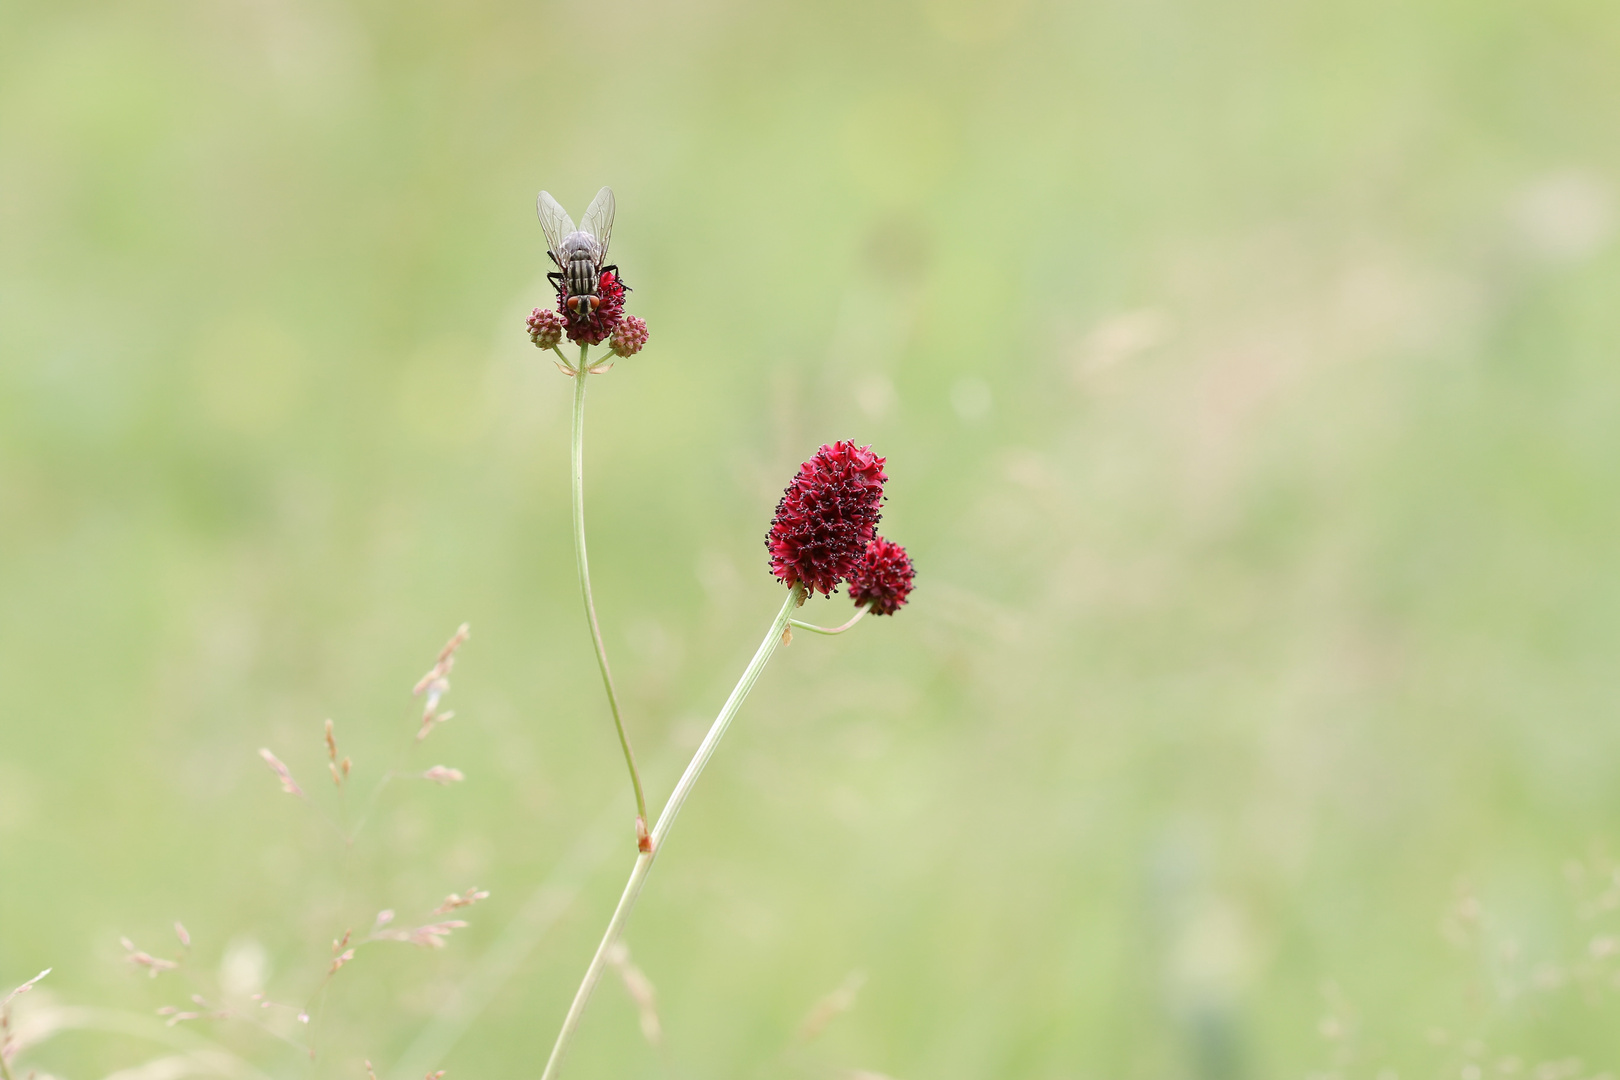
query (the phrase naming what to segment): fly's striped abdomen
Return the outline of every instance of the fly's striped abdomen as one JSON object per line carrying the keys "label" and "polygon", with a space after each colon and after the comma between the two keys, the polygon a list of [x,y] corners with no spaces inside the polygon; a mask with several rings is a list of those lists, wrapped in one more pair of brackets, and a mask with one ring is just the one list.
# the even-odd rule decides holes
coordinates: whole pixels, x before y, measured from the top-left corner
{"label": "fly's striped abdomen", "polygon": [[566,268],[566,282],[569,295],[595,295],[597,291],[597,274],[593,258],[589,252],[578,252],[570,259]]}

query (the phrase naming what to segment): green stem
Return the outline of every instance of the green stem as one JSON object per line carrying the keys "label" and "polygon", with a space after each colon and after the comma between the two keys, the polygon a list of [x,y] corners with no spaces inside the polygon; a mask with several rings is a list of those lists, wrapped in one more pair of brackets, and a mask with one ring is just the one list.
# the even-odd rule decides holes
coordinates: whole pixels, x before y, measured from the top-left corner
{"label": "green stem", "polygon": [[617,733],[633,785],[638,817],[644,823],[647,819],[647,810],[641,781],[631,746],[622,720],[617,696],[595,610],[588,566],[584,517],[583,470],[583,438],[586,383],[589,374],[587,360],[588,346],[582,343],[577,371],[573,410],[572,437],[572,507],[577,569],[585,608],[598,663]]}
{"label": "green stem", "polygon": [[867,607],[862,607],[857,610],[855,615],[846,622],[836,627],[828,628],[795,619],[790,620],[789,625],[794,628],[801,629],[824,635],[834,635],[843,633],[854,627],[868,612]]}
{"label": "green stem", "polygon": [[568,1046],[577,1030],[587,1003],[604,969],[607,954],[618,940],[643,887],[646,878],[676,818],[731,722],[780,642],[794,609],[805,599],[804,585],[795,585],[772,625],[674,789],[651,833],[651,850],[638,856],[624,891],[567,1014],[541,1080],[554,1080]]}

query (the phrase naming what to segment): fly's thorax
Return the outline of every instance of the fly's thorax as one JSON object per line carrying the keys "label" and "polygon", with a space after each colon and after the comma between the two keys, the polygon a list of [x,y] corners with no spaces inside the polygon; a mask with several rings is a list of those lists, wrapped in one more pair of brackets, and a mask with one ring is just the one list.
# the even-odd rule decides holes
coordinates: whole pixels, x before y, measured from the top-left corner
{"label": "fly's thorax", "polygon": [[560,245],[561,250],[559,253],[563,262],[568,263],[583,259],[587,259],[595,263],[600,257],[600,246],[593,236],[581,230],[577,230],[563,239]]}

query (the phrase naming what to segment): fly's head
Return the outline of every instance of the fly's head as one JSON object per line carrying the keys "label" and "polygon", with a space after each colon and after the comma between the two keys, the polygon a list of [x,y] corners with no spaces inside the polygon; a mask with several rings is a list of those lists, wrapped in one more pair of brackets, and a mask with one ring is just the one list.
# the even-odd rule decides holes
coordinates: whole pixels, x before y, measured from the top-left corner
{"label": "fly's head", "polygon": [[595,277],[595,294],[574,291],[565,280],[556,280],[558,311],[565,318],[567,339],[576,343],[596,345],[607,340],[623,317],[626,289],[613,272],[605,271]]}

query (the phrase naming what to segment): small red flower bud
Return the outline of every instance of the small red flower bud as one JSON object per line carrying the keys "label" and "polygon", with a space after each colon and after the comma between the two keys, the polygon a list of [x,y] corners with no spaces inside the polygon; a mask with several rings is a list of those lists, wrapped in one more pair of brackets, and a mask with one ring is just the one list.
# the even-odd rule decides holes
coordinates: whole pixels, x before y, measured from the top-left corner
{"label": "small red flower bud", "polygon": [[913,587],[914,567],[904,548],[879,536],[874,538],[849,578],[849,594],[857,606],[867,604],[872,615],[892,615],[905,603]]}
{"label": "small red flower bud", "polygon": [[640,351],[648,341],[649,335],[645,321],[633,315],[626,315],[614,329],[609,339],[610,350],[621,357],[631,356]]}
{"label": "small red flower bud", "polygon": [[[597,297],[578,297],[580,310],[576,312],[569,309],[566,285],[558,284],[558,312],[565,321],[566,334],[571,342],[598,345],[609,337],[622,318],[626,288],[613,272],[605,271],[599,276]],[[592,298],[597,302],[593,308],[589,302]]]}
{"label": "small red flower bud", "polygon": [[549,309],[535,308],[528,317],[527,326],[532,343],[542,349],[551,349],[560,343],[564,330],[564,318],[557,312]]}
{"label": "small red flower bud", "polygon": [[829,594],[840,582],[850,576],[874,536],[883,494],[885,459],[851,442],[842,441],[824,446],[804,464],[779,501],[766,541],[773,574],[789,586],[802,582],[809,590]]}

